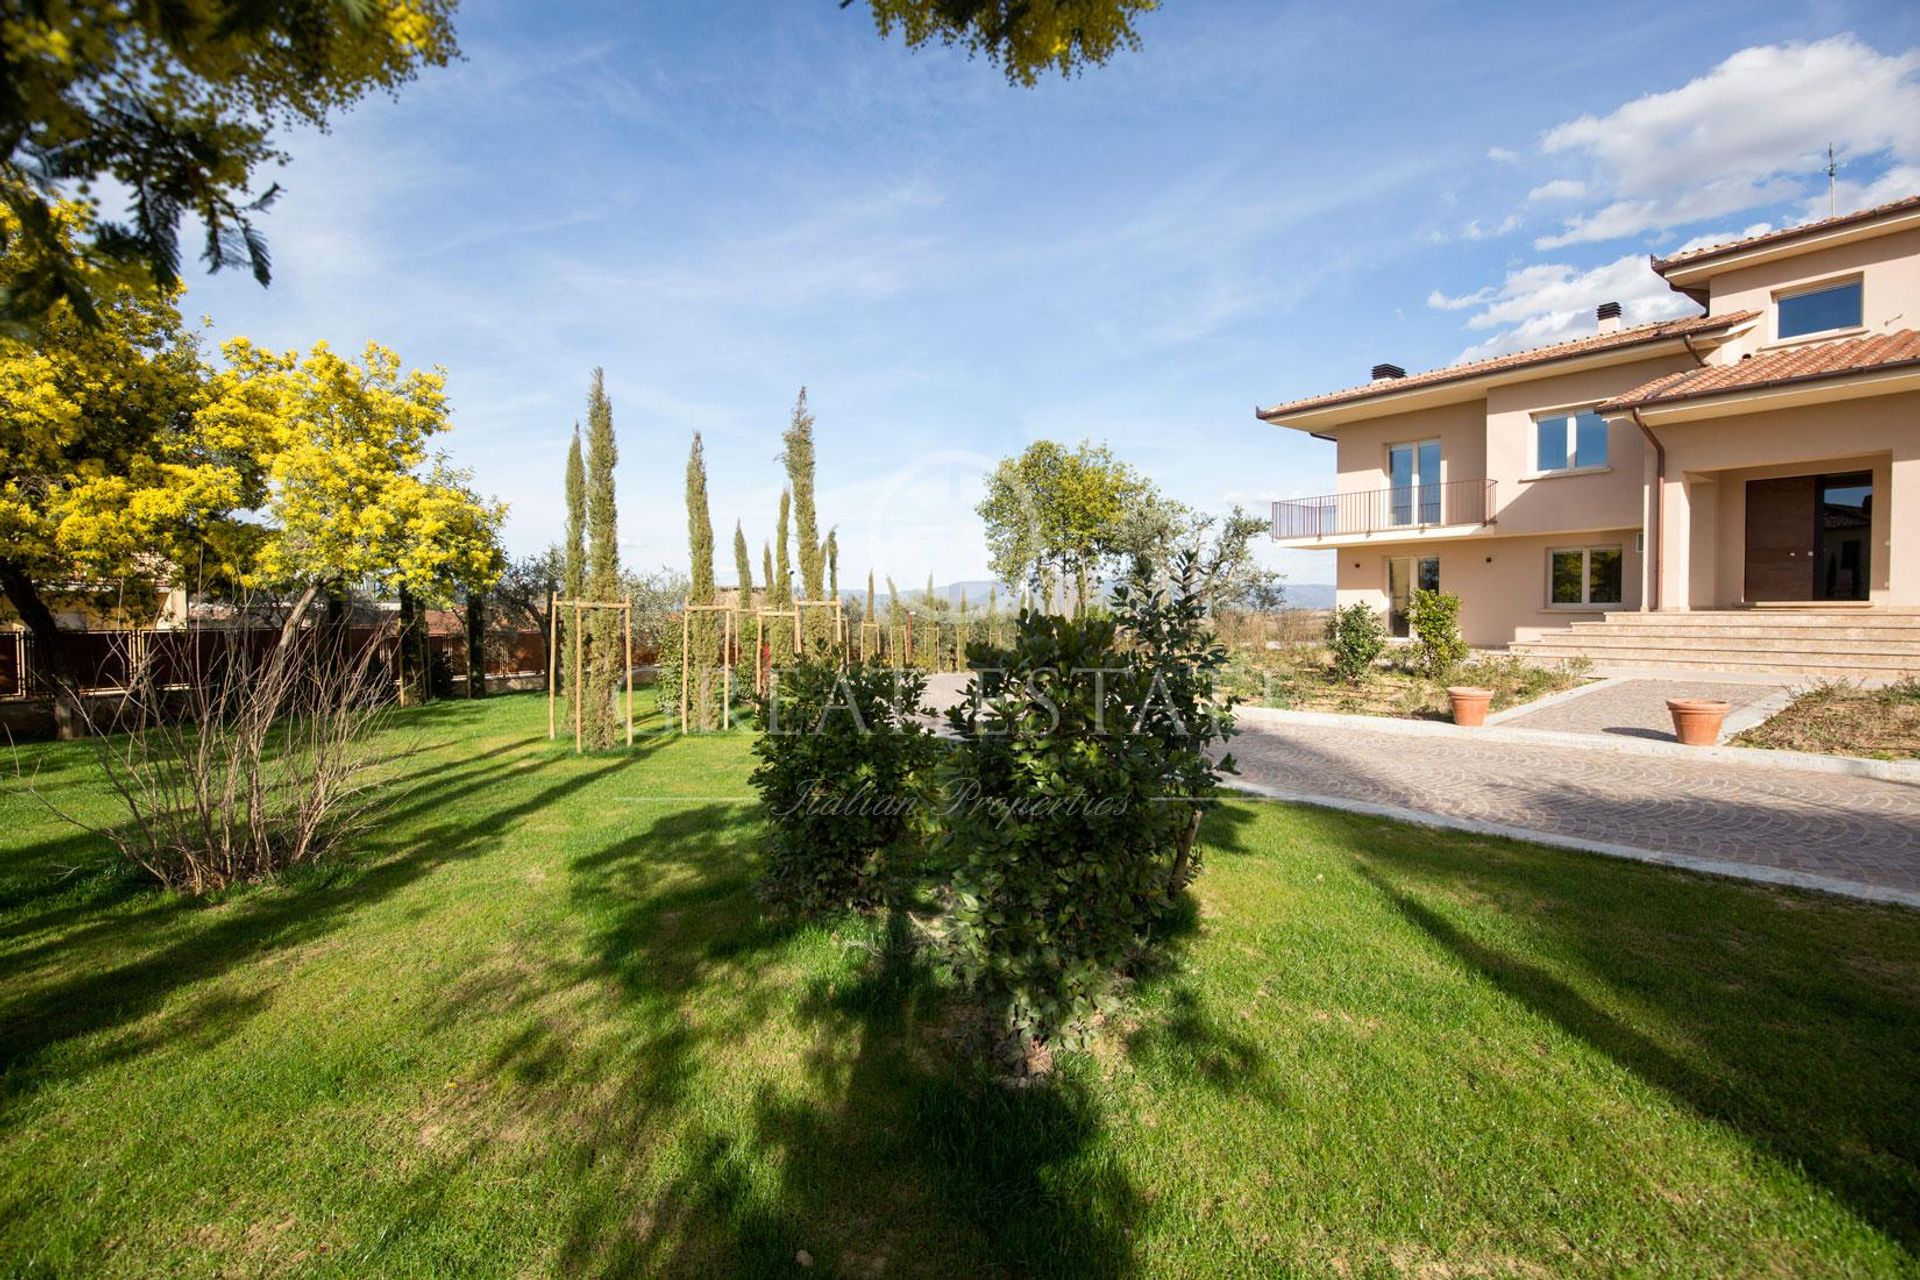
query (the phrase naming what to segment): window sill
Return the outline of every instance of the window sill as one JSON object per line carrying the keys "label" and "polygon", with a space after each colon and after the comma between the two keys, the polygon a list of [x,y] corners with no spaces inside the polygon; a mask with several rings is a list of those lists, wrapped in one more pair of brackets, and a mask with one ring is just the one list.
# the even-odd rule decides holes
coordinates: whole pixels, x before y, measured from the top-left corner
{"label": "window sill", "polygon": [[1545,611],[1557,613],[1601,613],[1620,610],[1624,607],[1618,603],[1560,604],[1550,603],[1544,607]]}
{"label": "window sill", "polygon": [[1603,474],[1610,473],[1613,469],[1610,464],[1578,467],[1531,473],[1520,478],[1521,483],[1530,483],[1534,481]]}

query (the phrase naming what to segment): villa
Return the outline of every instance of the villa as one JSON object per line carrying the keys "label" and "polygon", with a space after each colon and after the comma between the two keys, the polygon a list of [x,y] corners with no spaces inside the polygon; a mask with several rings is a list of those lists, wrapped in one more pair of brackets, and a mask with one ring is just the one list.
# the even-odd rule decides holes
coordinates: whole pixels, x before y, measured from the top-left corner
{"label": "villa", "polygon": [[1336,493],[1273,504],[1273,537],[1286,547],[1335,551],[1339,604],[1370,603],[1404,636],[1410,592],[1435,587],[1460,596],[1462,629],[1469,643],[1551,658],[1584,655],[1622,665],[1715,667],[1865,675],[1920,671],[1920,195],[1854,213],[1653,260],[1652,269],[1705,314],[1623,328],[1618,303],[1599,305],[1595,333],[1573,341],[1410,375],[1392,364],[1375,365],[1370,383],[1259,409],[1259,418],[1336,444]]}

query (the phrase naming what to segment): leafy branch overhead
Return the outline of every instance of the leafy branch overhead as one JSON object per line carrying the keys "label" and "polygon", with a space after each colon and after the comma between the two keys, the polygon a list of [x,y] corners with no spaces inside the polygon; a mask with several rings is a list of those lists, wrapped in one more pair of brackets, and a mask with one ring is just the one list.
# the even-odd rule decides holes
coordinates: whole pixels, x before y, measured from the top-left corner
{"label": "leafy branch overhead", "polygon": [[[333,115],[375,91],[393,92],[425,66],[442,66],[457,57],[449,0],[199,0],[187,4],[116,0],[79,4],[0,0],[0,202],[13,216],[0,252],[23,240],[35,248],[36,272],[11,280],[0,300],[0,320],[30,325],[63,300],[88,324],[96,322],[95,299],[107,281],[151,283],[169,289],[180,279],[182,221],[195,218],[204,230],[200,254],[210,269],[244,266],[264,285],[272,271],[267,246],[252,219],[279,195],[279,184],[258,185],[258,175],[287,159],[273,134],[291,127],[325,128]],[[88,200],[95,219],[85,241],[62,240],[52,209],[64,194]],[[108,179],[129,193],[125,215],[104,219],[90,192]]]}
{"label": "leafy branch overhead", "polygon": [[[1010,83],[1031,87],[1049,70],[1072,77],[1088,66],[1103,64],[1120,51],[1137,49],[1141,41],[1133,26],[1138,17],[1158,7],[1158,0],[866,0],[882,36],[900,32],[909,46],[918,49],[934,42],[964,49],[972,56],[980,56],[1001,69]],[[841,8],[851,7],[855,0],[841,0]]]}

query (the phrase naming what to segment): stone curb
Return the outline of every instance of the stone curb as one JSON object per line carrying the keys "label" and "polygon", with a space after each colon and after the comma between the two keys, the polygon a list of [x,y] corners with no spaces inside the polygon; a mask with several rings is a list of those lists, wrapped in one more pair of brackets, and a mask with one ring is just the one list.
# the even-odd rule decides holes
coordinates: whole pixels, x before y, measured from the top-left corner
{"label": "stone curb", "polygon": [[1920,784],[1920,762],[1892,761],[1729,746],[1695,747],[1630,737],[1511,728],[1491,724],[1469,730],[1444,722],[1242,706],[1236,709],[1236,720],[1246,727],[1304,725],[1409,736],[1571,748],[1591,751],[1666,757],[1678,760],[1855,777]]}
{"label": "stone curb", "polygon": [[1336,797],[1294,792],[1236,779],[1226,779],[1223,786],[1247,796],[1379,817],[1421,826],[1510,839],[1581,852],[1624,859],[1750,882],[1809,890],[1864,901],[1920,910],[1920,893],[1760,865],[1748,864],[1593,840],[1549,832]]}

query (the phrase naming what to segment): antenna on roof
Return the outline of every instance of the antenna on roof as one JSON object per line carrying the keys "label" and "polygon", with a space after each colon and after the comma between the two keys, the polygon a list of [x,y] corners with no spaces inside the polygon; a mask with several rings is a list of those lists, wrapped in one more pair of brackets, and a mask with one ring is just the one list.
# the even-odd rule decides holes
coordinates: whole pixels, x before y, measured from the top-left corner
{"label": "antenna on roof", "polygon": [[1829,179],[1829,217],[1835,216],[1836,212],[1835,203],[1835,191],[1837,168],[1833,146],[1830,141],[1827,148],[1827,175]]}

